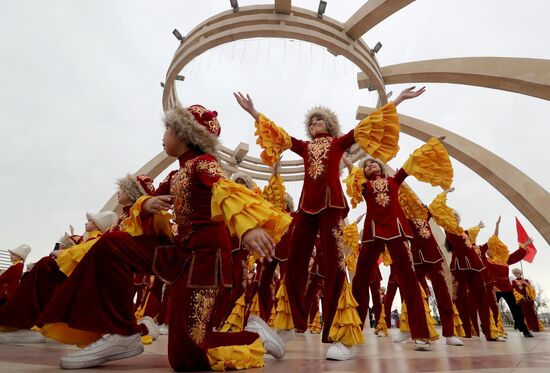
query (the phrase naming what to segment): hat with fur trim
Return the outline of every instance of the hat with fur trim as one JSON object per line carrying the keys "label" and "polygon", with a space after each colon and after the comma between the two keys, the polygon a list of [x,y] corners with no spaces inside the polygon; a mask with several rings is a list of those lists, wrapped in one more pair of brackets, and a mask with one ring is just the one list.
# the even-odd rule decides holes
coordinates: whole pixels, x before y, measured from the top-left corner
{"label": "hat with fur trim", "polygon": [[24,261],[28,255],[31,251],[31,247],[30,246],[26,244],[21,244],[23,245],[20,245],[14,249],[8,249],[9,252],[19,257]]}
{"label": "hat with fur trim", "polygon": [[306,113],[305,120],[305,125],[306,133],[310,139],[313,139],[309,130],[311,120],[314,116],[322,118],[325,121],[329,135],[333,137],[341,136],[340,125],[336,114],[330,109],[326,107],[321,106],[317,106],[312,108]]}
{"label": "hat with fur trim", "polygon": [[153,180],[149,176],[145,175],[141,175],[135,176],[131,174],[127,174],[126,176],[122,178],[117,181],[118,186],[126,193],[131,202],[135,203],[139,198],[145,195],[152,195],[155,191]]}
{"label": "hat with fur trim", "polygon": [[293,199],[291,195],[287,193],[285,193],[285,202],[290,213],[294,211],[294,203]]}
{"label": "hat with fur trim", "polygon": [[257,185],[254,181],[251,176],[244,172],[235,172],[231,177],[232,180],[236,182],[239,179],[243,180],[243,181],[246,185],[246,186],[249,190],[253,190]]}
{"label": "hat with fur trim", "polygon": [[99,230],[104,233],[115,223],[117,219],[117,215],[112,211],[103,211],[96,214],[88,213],[86,215],[87,219],[93,221]]}
{"label": "hat with fur trim", "polygon": [[221,127],[217,118],[217,112],[209,110],[200,105],[193,105],[186,108],[177,106],[169,110],[165,113],[164,122],[166,127],[172,129],[178,139],[194,145],[204,152],[210,154],[214,154],[218,148],[219,142],[218,138],[221,131]]}

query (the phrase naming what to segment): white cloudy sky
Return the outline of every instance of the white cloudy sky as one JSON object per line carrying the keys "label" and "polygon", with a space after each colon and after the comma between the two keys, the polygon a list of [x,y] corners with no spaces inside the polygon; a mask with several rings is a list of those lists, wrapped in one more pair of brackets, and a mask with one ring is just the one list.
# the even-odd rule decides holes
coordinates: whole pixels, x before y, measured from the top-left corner
{"label": "white cloudy sky", "polygon": [[[171,33],[177,27],[184,35],[208,17],[229,8],[229,0],[166,0],[160,1],[0,0],[0,151],[2,210],[0,217],[0,249],[12,248],[24,242],[32,245],[31,262],[47,254],[70,223],[82,231],[87,211],[98,211],[116,190],[115,179],[138,169],[161,150],[162,81],[178,43]],[[254,39],[224,45],[200,56],[183,70],[186,82],[177,82],[182,104],[200,103],[219,112],[223,143],[232,148],[242,141],[251,143],[251,154],[258,155],[250,120],[230,96],[235,89],[248,92],[254,97],[257,107],[298,137],[303,137],[302,117],[309,107],[320,104],[332,107],[339,115],[344,129],[352,129],[357,105],[375,106],[376,95],[356,88],[357,67],[319,47],[298,41],[274,39]],[[500,56],[550,59],[548,40],[550,6],[541,1],[520,2],[507,0],[465,1],[422,0],[411,4],[363,36],[370,46],[381,40],[383,47],[377,56],[381,66],[417,60],[461,56]],[[427,94],[398,108],[402,113],[437,124],[482,145],[519,168],[548,190],[550,177],[547,171],[550,104],[544,100],[488,89],[446,84],[427,84]],[[511,248],[515,245],[514,215],[519,217],[540,251],[533,264],[523,263],[526,275],[542,285],[550,295],[550,275],[544,265],[550,261],[550,246],[519,211],[474,172],[455,161],[455,191],[448,203],[461,212],[466,228],[484,219],[488,227],[479,235],[481,242],[489,237],[498,214],[502,214],[501,237]],[[326,15],[343,22],[365,2],[356,0],[329,0]],[[400,144],[402,151],[389,165],[399,167],[420,142],[403,134]],[[427,203],[439,192],[434,188],[413,182],[416,191]],[[297,6],[315,10],[319,1],[292,1]],[[301,185],[294,182],[288,188],[297,199]],[[271,1],[238,1],[243,6]],[[389,86],[396,93],[405,87]]]}

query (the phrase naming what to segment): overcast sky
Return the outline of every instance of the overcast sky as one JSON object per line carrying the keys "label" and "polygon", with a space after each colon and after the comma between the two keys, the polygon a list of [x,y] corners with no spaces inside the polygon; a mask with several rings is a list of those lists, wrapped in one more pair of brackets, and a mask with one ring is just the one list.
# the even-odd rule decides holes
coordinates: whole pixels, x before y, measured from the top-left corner
{"label": "overcast sky", "polygon": [[[230,8],[228,0],[172,0],[154,1],[0,0],[0,150],[2,210],[0,217],[0,250],[26,243],[32,245],[31,262],[47,254],[71,223],[82,233],[86,212],[99,210],[116,190],[115,179],[140,168],[161,150],[162,124],[161,83],[179,42],[170,34],[175,27],[184,35],[207,18]],[[241,141],[250,143],[250,154],[259,155],[250,118],[235,103],[231,93],[237,89],[251,94],[258,108],[297,137],[304,137],[303,115],[312,105],[326,105],[336,110],[345,131],[354,127],[357,105],[375,106],[376,94],[357,88],[356,76],[358,68],[343,58],[333,56],[320,47],[299,41],[276,39],[252,39],[223,45],[200,56],[184,68],[185,82],[177,82],[180,101],[185,105],[197,103],[218,111],[222,128],[221,139],[225,146],[234,147]],[[365,34],[363,39],[372,47],[378,40],[384,45],[377,57],[381,66],[418,60],[464,56],[494,56],[550,59],[548,40],[550,5],[542,1],[455,1],[427,0],[414,2]],[[480,144],[522,170],[544,188],[550,190],[548,167],[550,102],[544,100],[496,90],[448,84],[427,84],[426,94],[399,107],[400,112],[443,127]],[[491,186],[459,162],[454,161],[456,192],[450,195],[448,204],[460,211],[466,228],[482,220],[488,225],[478,236],[481,243],[491,235],[497,215],[502,215],[501,238],[514,251],[516,238],[514,216],[518,216],[532,237],[539,252],[533,264],[522,263],[527,277],[542,285],[550,296],[550,275],[544,264],[550,262],[550,246],[519,211]],[[345,22],[364,2],[353,0],[328,1],[326,16]],[[389,164],[397,169],[421,142],[403,134],[400,141],[401,153]],[[417,193],[428,203],[440,191],[425,184],[410,182]],[[316,10],[319,1],[292,1],[295,6]],[[302,185],[289,182],[288,188],[297,200]],[[270,1],[239,1],[241,7]],[[353,218],[365,210],[363,205],[349,215]],[[387,86],[397,94],[405,85]]]}

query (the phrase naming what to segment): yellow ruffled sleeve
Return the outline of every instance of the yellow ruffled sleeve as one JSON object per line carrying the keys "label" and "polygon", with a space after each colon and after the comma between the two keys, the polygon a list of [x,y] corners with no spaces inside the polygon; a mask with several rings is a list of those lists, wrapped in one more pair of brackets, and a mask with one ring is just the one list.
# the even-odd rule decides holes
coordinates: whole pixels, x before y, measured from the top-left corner
{"label": "yellow ruffled sleeve", "polygon": [[434,219],[438,225],[442,226],[444,230],[457,235],[461,235],[464,231],[459,225],[454,214],[452,209],[447,206],[446,202],[447,192],[443,192],[438,195],[431,203],[428,208]]}
{"label": "yellow ruffled sleeve", "polygon": [[[502,265],[507,265],[507,261],[509,256],[509,251],[507,246],[502,242],[498,236],[493,235],[488,239],[487,244],[488,250],[490,254],[490,261]],[[467,233],[470,234],[470,228]],[[473,239],[470,237],[471,241]]]}
{"label": "yellow ruffled sleeve", "polygon": [[399,189],[398,195],[400,204],[402,208],[407,219],[422,219],[426,220],[428,216],[428,212],[416,194],[412,190],[408,185],[402,184]]}
{"label": "yellow ruffled sleeve", "polygon": [[285,196],[286,190],[282,176],[273,174],[270,178],[268,184],[264,189],[262,194],[264,199],[272,203],[277,209],[281,211],[285,211],[286,203]]}
{"label": "yellow ruffled sleeve", "polygon": [[221,179],[213,185],[211,205],[212,219],[215,221],[224,221],[231,234],[241,239],[244,233],[251,229],[260,227],[267,231],[276,243],[279,242],[290,224],[292,219],[289,215],[275,209],[273,205],[249,190],[245,187],[227,179]]}
{"label": "yellow ruffled sleeve", "polygon": [[258,137],[256,143],[260,145],[264,149],[260,155],[265,164],[272,166],[279,161],[282,153],[284,151],[291,148],[292,143],[291,138],[285,130],[279,127],[272,121],[260,113],[258,119],[255,124],[256,128],[255,135]]}
{"label": "yellow ruffled sleeve", "polygon": [[350,253],[345,256],[345,264],[350,272],[355,272],[356,269],[356,265],[359,253],[359,233],[358,228],[356,223],[352,223],[342,228],[342,235],[341,239],[342,241],[342,245],[350,249]]}
{"label": "yellow ruffled sleeve", "polygon": [[[468,229],[467,230],[470,240],[473,244],[476,244],[476,240],[481,228],[477,225]],[[497,239],[499,238],[497,237],[496,237]]]}
{"label": "yellow ruffled sleeve", "polygon": [[84,256],[91,248],[97,241],[97,238],[101,236],[101,231],[94,231],[90,233],[88,239],[82,243],[71,247],[62,251],[56,260],[60,270],[67,276],[69,276]]}
{"label": "yellow ruffled sleeve", "polygon": [[362,192],[363,190],[363,186],[367,181],[367,180],[362,169],[358,167],[354,167],[350,173],[344,180],[346,187],[346,193],[351,199],[352,208],[356,208],[359,203],[363,201],[363,196]]}
{"label": "yellow ruffled sleeve", "polygon": [[159,214],[154,214],[151,219],[147,224],[141,219],[142,206],[147,200],[154,197],[148,196],[141,196],[131,208],[129,212],[129,217],[123,221],[121,230],[133,236],[139,236],[145,233],[149,234],[162,235],[173,238],[173,232],[171,220],[173,216],[168,211],[163,211]]}
{"label": "yellow ruffled sleeve", "polygon": [[529,298],[529,300],[535,300],[536,298],[536,293],[534,287],[530,284],[529,283],[526,287],[526,291],[527,295]]}
{"label": "yellow ruffled sleeve", "polygon": [[433,186],[439,186],[446,190],[451,186],[453,178],[453,169],[447,151],[441,142],[436,138],[431,138],[428,142],[413,152],[405,163],[403,167],[407,174],[416,177],[418,180],[429,183]]}
{"label": "yellow ruffled sleeve", "polygon": [[395,157],[399,149],[398,143],[399,139],[400,125],[399,118],[393,101],[389,103],[378,109],[365,118],[358,124],[354,130],[354,135],[355,141],[362,149],[373,157],[381,160],[387,162]]}

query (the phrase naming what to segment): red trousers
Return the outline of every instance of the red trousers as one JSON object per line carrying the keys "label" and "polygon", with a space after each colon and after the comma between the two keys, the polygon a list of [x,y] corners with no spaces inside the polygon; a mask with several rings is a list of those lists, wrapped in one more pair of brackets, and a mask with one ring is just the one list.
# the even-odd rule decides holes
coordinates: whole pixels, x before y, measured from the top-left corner
{"label": "red trousers", "polygon": [[48,256],[41,259],[36,263],[32,270],[25,275],[13,295],[0,309],[0,326],[18,329],[29,329],[33,327],[42,312],[50,302],[53,297],[57,287],[64,283],[67,278],[65,274],[61,272],[55,260]]}
{"label": "red trousers", "polygon": [[456,296],[455,303],[462,321],[464,330],[467,338],[471,337],[472,324],[470,320],[477,319],[476,315],[471,312],[473,307],[469,307],[469,303],[475,303],[475,308],[478,312],[481,323],[481,328],[487,339],[491,338],[489,315],[489,303],[487,297],[486,288],[481,273],[473,270],[454,270],[452,273],[454,286],[456,286]]}
{"label": "red trousers", "polygon": [[402,295],[406,304],[409,317],[409,322],[412,339],[430,338],[423,301],[418,282],[414,271],[411,252],[405,241],[402,237],[389,240],[384,240],[376,238],[374,241],[363,243],[360,249],[356,272],[352,286],[353,294],[359,305],[357,309],[359,314],[360,320],[364,323],[367,315],[369,302],[369,280],[371,273],[376,265],[380,255],[384,250],[384,245],[386,245],[391,256],[393,269],[402,290]]}
{"label": "red trousers", "polygon": [[[103,235],[86,255],[43,313],[38,321],[40,325],[58,322],[65,322],[72,328],[102,334],[106,333],[128,335],[139,333],[133,310],[134,272],[152,274],[152,269],[155,247],[166,243],[157,237],[151,236],[132,237],[125,232],[114,232]],[[212,331],[212,316],[215,308],[224,304],[226,295],[221,284],[216,288],[188,288],[187,283],[189,265],[186,265],[181,274],[172,286],[172,297],[170,305],[170,331],[168,345],[168,356],[171,367],[177,371],[209,370],[207,349],[230,345],[249,345],[258,338],[257,334],[245,332],[233,333],[220,333]],[[217,248],[211,252],[217,254]]]}
{"label": "red trousers", "polygon": [[538,319],[535,309],[534,305],[534,301],[523,301],[519,303],[519,305],[525,317],[525,319],[528,329],[532,331],[539,332],[540,330]]}
{"label": "red trousers", "polygon": [[233,271],[233,288],[223,290],[228,293],[227,296],[227,302],[220,306],[220,310],[214,317],[215,326],[221,327],[232,311],[238,299],[244,294],[245,290],[246,279],[248,274],[248,258],[249,252],[245,249],[240,248],[232,251]]}
{"label": "red trousers", "polygon": [[320,266],[320,272],[329,286],[325,286],[322,303],[323,313],[323,325],[322,342],[329,343],[328,336],[337,307],[338,302],[345,279],[345,273],[339,264],[338,246],[332,230],[338,227],[340,221],[346,217],[347,209],[327,208],[316,214],[308,214],[300,210],[294,218],[295,224],[290,246],[288,264],[285,283],[287,288],[289,303],[295,328],[299,331],[306,331],[307,325],[308,311],[305,300],[305,294],[308,277],[308,267],[318,231],[320,235],[320,246],[317,250],[317,255],[321,255]]}
{"label": "red trousers", "polygon": [[415,264],[414,268],[418,279],[420,282],[428,274],[431,281],[442,325],[442,334],[446,337],[454,335],[454,329],[453,316],[454,314],[452,300],[445,278],[443,266],[443,261],[435,263],[429,263]]}
{"label": "red trousers", "polygon": [[319,310],[319,302],[320,296],[324,288],[324,281],[322,276],[316,273],[309,273],[309,277],[305,295],[306,308],[308,313],[308,320],[312,321],[316,316],[316,315]]}

